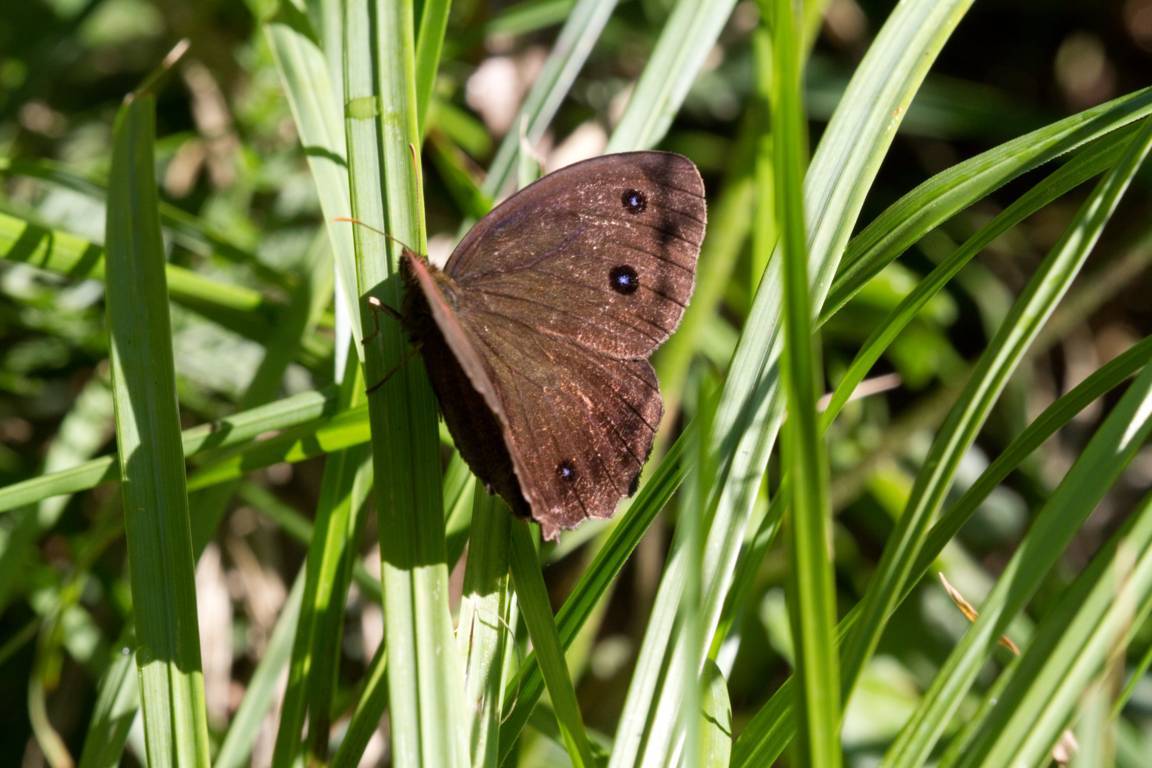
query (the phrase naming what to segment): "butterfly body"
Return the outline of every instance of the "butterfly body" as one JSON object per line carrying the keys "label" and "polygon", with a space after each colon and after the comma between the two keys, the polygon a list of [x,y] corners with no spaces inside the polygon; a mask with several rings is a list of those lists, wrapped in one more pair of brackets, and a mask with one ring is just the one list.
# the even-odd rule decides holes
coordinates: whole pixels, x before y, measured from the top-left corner
{"label": "butterfly body", "polygon": [[510,197],[468,232],[441,271],[407,250],[403,256],[408,285],[403,314],[406,327],[417,342],[447,425],[465,461],[482,482],[505,498],[515,513],[538,521],[548,539],[588,518],[610,517],[622,497],[633,494],[663,412],[656,376],[647,358],[677,325],[693,289],[696,260],[706,219],[702,182],[694,165],[682,156],[657,151],[604,156],[561,169]]}

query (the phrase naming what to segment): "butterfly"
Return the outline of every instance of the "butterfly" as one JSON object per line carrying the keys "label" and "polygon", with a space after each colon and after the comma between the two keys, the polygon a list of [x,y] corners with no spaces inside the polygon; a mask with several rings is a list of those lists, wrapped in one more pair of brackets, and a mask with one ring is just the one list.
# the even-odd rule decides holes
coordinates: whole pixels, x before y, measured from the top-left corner
{"label": "butterfly", "polygon": [[678,325],[693,292],[696,264],[707,222],[703,181],[695,165],[682,155],[647,151],[607,155],[571,165],[544,177],[503,201],[469,231],[440,270],[406,248],[401,261],[407,284],[401,317],[422,357],[447,426],[463,459],[487,488],[503,497],[514,512],[537,522],[547,540],[587,519],[611,517],[621,499],[635,492],[664,409],[656,376],[648,358]]}

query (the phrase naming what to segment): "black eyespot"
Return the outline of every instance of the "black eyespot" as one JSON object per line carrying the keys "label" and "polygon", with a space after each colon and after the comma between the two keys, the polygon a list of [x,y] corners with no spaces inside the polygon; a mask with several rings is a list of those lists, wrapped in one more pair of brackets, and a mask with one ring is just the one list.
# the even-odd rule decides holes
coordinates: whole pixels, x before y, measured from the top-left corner
{"label": "black eyespot", "polygon": [[644,211],[647,205],[647,200],[645,195],[639,191],[634,189],[628,189],[622,195],[622,202],[625,209],[629,212],[634,214],[638,214]]}
{"label": "black eyespot", "polygon": [[562,460],[557,466],[556,471],[560,480],[569,483],[574,482],[577,476],[576,470],[571,460]]}
{"label": "black eyespot", "polygon": [[638,274],[635,269],[627,265],[621,265],[611,269],[609,275],[611,288],[618,293],[626,295],[634,293],[639,288],[639,281]]}

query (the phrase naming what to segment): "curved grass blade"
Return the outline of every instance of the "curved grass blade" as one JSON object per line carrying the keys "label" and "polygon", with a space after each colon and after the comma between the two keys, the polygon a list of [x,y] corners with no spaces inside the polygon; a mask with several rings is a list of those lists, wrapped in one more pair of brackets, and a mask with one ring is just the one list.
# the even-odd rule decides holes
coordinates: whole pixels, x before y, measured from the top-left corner
{"label": "curved grass blade", "polygon": [[508,187],[518,167],[522,128],[524,140],[532,147],[541,140],[589,55],[619,0],[578,0],[569,13],[542,69],[525,99],[513,124],[514,128],[504,137],[490,166],[482,188],[488,198],[497,198]]}
{"label": "curved grass blade", "polygon": [[[810,164],[805,187],[813,281],[813,306],[820,307],[839,257],[884,154],[899,124],[891,116],[903,114],[940,48],[971,2],[934,2],[921,1],[898,4],[853,79]],[[714,444],[721,453],[716,512],[709,531],[705,554],[707,627],[716,628],[782,413],[778,387],[780,285],[777,260],[773,259],[763,279],[733,360],[717,413]],[[663,672],[678,663],[664,660],[673,624],[661,617],[673,614],[681,593],[683,558],[673,551],[664,574],[617,735],[613,766],[667,762],[669,740],[651,734],[666,734],[678,707],[679,689]],[[696,663],[702,664],[708,649],[704,647]]]}
{"label": "curved grass blade", "polygon": [[1085,181],[1113,166],[1118,161],[1138,126],[1121,129],[1093,142],[1064,165],[1011,204],[922,279],[866,340],[836,387],[823,418],[825,429],[831,423],[883,353],[929,301],[974,257],[987,245],[1021,221]]}
{"label": "curved grass blade", "polygon": [[[977,366],[970,381],[925,461],[929,470],[920,474],[906,509],[896,527],[862,603],[859,630],[845,644],[845,667],[855,675],[869,658],[896,597],[904,588],[931,518],[942,501],[959,458],[972,440],[1011,373],[1078,271],[1152,145],[1152,120],[1147,120],[1118,165],[1097,186],[1062,239],[1038,269]],[[1017,606],[1029,597],[1046,568],[1044,557],[1056,558],[1063,549],[1061,544],[1040,557],[1030,548],[1019,549],[1013,563],[1025,555],[1030,558],[1026,574],[1018,578],[1013,569],[1005,572],[980,616],[933,683],[932,688],[894,746],[892,765],[912,765],[924,760],[985,657],[980,651],[994,627],[993,641],[1005,628],[1001,618],[1017,611],[997,604],[1010,596]],[[1090,444],[1077,463],[1099,473],[1089,478],[1071,471],[1061,489],[1074,477],[1084,486],[1075,492],[1057,493],[1037,518],[1033,531],[1042,530],[1041,521],[1060,509],[1062,527],[1081,520],[1091,508],[1094,492],[1104,493],[1100,484],[1118,473],[1122,449],[1102,426],[1098,448]],[[1046,534],[1046,544],[1059,545],[1066,527]],[[1113,449],[1113,462],[1104,468],[1095,452]],[[1087,506],[1065,509],[1069,497]],[[1126,396],[1138,397],[1140,387],[1135,383]],[[1134,422],[1125,429],[1131,434],[1139,431]]]}
{"label": "curved grass blade", "polygon": [[1021,174],[1100,137],[1152,114],[1152,88],[1147,88],[1084,111],[1007,142],[936,175],[904,196],[871,222],[850,244],[820,316],[822,322],[840,309],[873,276],[929,231],[967,206]]}
{"label": "curved grass blade", "polygon": [[[1090,375],[1079,385],[1052,404],[1023,431],[982,474],[980,478],[944,513],[929,533],[913,569],[914,577],[908,582],[898,603],[902,603],[947,545],[990,493],[1031,454],[1086,407],[1122,383],[1152,361],[1152,336],[1145,339]],[[734,762],[738,767],[770,764],[782,754],[794,732],[791,684],[790,678],[773,695],[769,701],[752,719],[736,740]],[[859,603],[840,623],[837,634],[841,642],[859,618]]]}
{"label": "curved grass blade", "polygon": [[606,152],[616,152],[653,147],[663,138],[731,14],[736,0],[678,0],[642,73],[620,121],[609,140]]}
{"label": "curved grass blade", "polygon": [[950,749],[940,765],[963,767],[1043,763],[1090,686],[1093,678],[1132,638],[1152,604],[1152,496],[1145,499],[1067,590],[1056,607],[1042,621],[1020,659],[1009,668],[987,698],[974,738],[964,742],[961,749]]}

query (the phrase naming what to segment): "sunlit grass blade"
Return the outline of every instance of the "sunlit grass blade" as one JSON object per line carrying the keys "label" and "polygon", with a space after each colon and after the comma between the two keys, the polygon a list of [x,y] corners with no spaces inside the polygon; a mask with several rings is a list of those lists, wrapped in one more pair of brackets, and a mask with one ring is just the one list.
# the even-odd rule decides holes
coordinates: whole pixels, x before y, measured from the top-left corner
{"label": "sunlit grass blade", "polygon": [[[805,190],[813,284],[813,307],[819,307],[864,200],[899,122],[891,118],[904,113],[935,56],[970,4],[964,0],[946,3],[921,1],[897,5],[850,83],[810,165]],[[716,628],[782,413],[778,387],[780,282],[775,258],[762,280],[736,351],[718,410],[713,444],[721,451],[717,510],[710,527],[705,552],[705,614],[708,627]],[[669,646],[670,623],[653,621],[648,629],[617,733],[613,764],[620,766],[649,761],[662,764],[671,745],[646,737],[654,722],[669,722],[678,707],[679,687],[663,679],[663,671],[677,664],[659,662]],[[652,616],[665,615],[681,594],[683,560],[673,551],[661,582]],[[702,664],[708,648],[701,648],[698,663]]]}
{"label": "sunlit grass blade", "polygon": [[959,749],[951,749],[940,765],[962,767],[1003,765],[1008,763],[1041,764],[1084,698],[1084,691],[1092,687],[1092,678],[1103,670],[1109,658],[1116,658],[1117,651],[1127,646],[1152,602],[1152,497],[1148,497],[1129,517],[1122,528],[1097,554],[1039,626],[1018,662],[1004,672],[1004,684],[997,683],[993,706],[984,706],[978,732]]}
{"label": "sunlit grass blade", "polygon": [[825,428],[831,423],[883,353],[932,298],[940,292],[967,263],[995,239],[1029,216],[1080,184],[1114,165],[1133,136],[1136,127],[1119,130],[1092,143],[1063,166],[1019,198],[971,237],[958,249],[923,278],[908,295],[876,328],[865,342],[837,385],[823,418]]}
{"label": "sunlit grass blade", "polygon": [[1152,113],[1152,87],[1113,100],[1071,116],[1007,142],[956,165],[933,177],[905,195],[870,223],[850,244],[844,256],[844,265],[838,274],[821,313],[822,320],[835,313],[873,276],[929,231],[959,211],[1021,174],[1111,132],[1122,128]]}
{"label": "sunlit grass blade", "polygon": [[415,78],[416,84],[415,103],[418,124],[422,133],[425,126],[428,109],[435,85],[438,67],[451,5],[450,0],[426,0],[421,7],[419,30],[416,41],[415,60]]}
{"label": "sunlit grass blade", "polygon": [[[569,596],[556,615],[555,621],[562,648],[568,648],[617,578],[655,517],[668,504],[684,477],[687,446],[692,444],[695,427],[688,426],[669,450],[663,460],[644,485],[609,535],[608,540],[584,570]],[[528,721],[544,687],[538,661],[534,653],[526,659],[519,673],[506,687],[505,699],[511,702],[511,709],[504,717],[500,735],[501,761],[507,757],[517,736]]]}
{"label": "sunlit grass blade", "polygon": [[471,764],[475,767],[499,765],[498,735],[503,706],[506,661],[513,642],[514,629],[510,621],[515,613],[514,598],[509,577],[509,543],[513,521],[504,505],[481,490],[475,492],[468,558],[465,573],[457,633],[457,640],[464,669],[464,685],[465,711],[469,717]]}
{"label": "sunlit grass blade", "polygon": [[[264,281],[285,289],[292,282],[281,273],[263,264],[254,253],[234,243],[223,233],[213,231],[204,219],[195,217],[177,206],[161,200],[158,205],[163,231],[172,242],[183,246],[194,252],[213,255],[245,268]],[[96,201],[104,202],[107,197],[107,182],[85,176],[62,165],[46,159],[0,158],[0,175],[29,176],[84,195]]]}
{"label": "sunlit grass blade", "polygon": [[[1152,361],[1152,337],[1145,339],[1093,373],[1079,385],[1053,403],[1023,431],[1010,444],[955,503],[948,508],[929,533],[899,602],[904,600],[951,540],[992,491],[1033,452],[1086,407],[1122,383]],[[734,763],[743,767],[771,763],[782,753],[790,740],[794,729],[791,692],[792,682],[790,678],[780,687],[740,734],[735,747]],[[859,603],[840,623],[837,634],[841,641],[859,617]]]}
{"label": "sunlit grass blade", "polygon": [[[716,322],[717,310],[752,228],[754,217],[748,215],[755,203],[754,173],[754,154],[764,114],[758,114],[743,121],[719,194],[710,196],[708,207],[708,228],[697,264],[696,283],[692,298],[677,330],[657,352],[653,359],[667,413],[676,413],[690,365],[702,347],[702,336],[710,323]],[[757,113],[765,112],[761,105],[757,105]]]}
{"label": "sunlit grass blade", "polygon": [[[330,416],[336,411],[337,403],[335,393],[329,390],[308,392],[222,419],[217,422],[190,428],[180,435],[184,455],[190,457],[200,453],[247,443],[266,432],[289,429]],[[115,455],[90,460],[74,467],[38,476],[0,489],[0,513],[58,495],[73,493],[93,488],[102,483],[117,479]],[[355,409],[346,420],[358,425],[363,434],[358,440],[340,443],[340,448],[367,440],[365,409]]]}
{"label": "sunlit grass blade", "polygon": [[[370,295],[390,307],[400,307],[401,286],[397,271],[400,247],[364,226],[354,228],[360,325],[366,337],[379,325],[379,333],[365,348],[365,381],[384,383],[369,396],[375,488],[379,521],[393,762],[404,765],[464,766],[468,761],[467,734],[460,696],[462,680],[448,603],[449,596],[436,405],[422,365],[405,358],[406,338],[395,322],[376,322],[367,300]],[[416,110],[413,14],[412,4],[356,0],[345,5],[345,71],[346,109],[353,216],[418,251],[425,251],[422,190],[416,149],[420,144]]]}
{"label": "sunlit grass blade", "polygon": [[[265,31],[312,174],[333,253],[339,255],[335,262],[337,276],[338,302],[349,316],[354,317],[357,300],[355,275],[351,260],[345,257],[352,252],[353,243],[351,225],[335,220],[351,213],[345,132],[341,120],[343,113],[340,91],[334,87],[326,57],[318,44],[318,35],[307,15],[290,0],[279,3],[277,15],[265,23]],[[361,333],[357,323],[351,323],[350,329],[359,352]],[[338,336],[336,344],[342,352],[344,337]]]}
{"label": "sunlit grass blade", "polygon": [[702,686],[703,694],[701,717],[702,735],[698,760],[698,764],[704,768],[726,768],[730,763],[732,743],[732,711],[728,693],[728,683],[718,666],[710,660],[704,664]]}
{"label": "sunlit grass blade", "polygon": [[[361,510],[369,490],[369,452],[363,447],[337,452],[327,458],[307,561],[301,612],[293,648],[288,687],[283,704],[273,765],[291,765],[298,755],[305,708],[308,712],[309,742],[308,759],[320,762],[327,760],[327,745],[333,689],[336,682],[339,650],[342,646],[344,613]],[[347,388],[358,393],[363,386],[358,367],[349,367]]]}
{"label": "sunlit grass blade", "polygon": [[208,765],[209,756],[188,506],[177,408],[163,248],[158,217],[153,154],[155,124],[154,97],[140,94],[122,107],[116,123],[107,224],[107,307],[110,329],[118,453],[137,641],[136,653],[149,762],[157,764]]}
{"label": "sunlit grass blade", "polygon": [[522,127],[524,140],[533,146],[540,141],[588,57],[619,0],[579,0],[569,12],[545,63],[524,101],[510,131],[503,139],[491,164],[484,182],[483,191],[491,198],[498,198],[512,180],[518,166]]}
{"label": "sunlit grass blade", "polygon": [[[809,294],[808,255],[802,187],[807,155],[806,121],[801,94],[801,32],[788,0],[761,3],[762,15],[772,14],[772,66],[762,61],[760,70],[772,95],[773,131],[759,155],[758,181],[763,200],[775,200],[779,230],[783,305],[783,352],[781,360],[788,413],[783,429],[781,461],[790,478],[786,519],[791,567],[788,580],[789,612],[795,656],[800,743],[796,759],[808,766],[840,766],[841,760],[839,741],[840,714],[838,665],[834,637],[836,617],[827,457],[816,406],[823,380]],[[775,245],[758,229],[756,249],[769,254]]]}
{"label": "sunlit grass blade", "polygon": [[664,137],[728,19],[736,0],[679,0],[674,7],[619,122],[608,143],[606,152],[618,152],[652,147]]}
{"label": "sunlit grass blade", "polygon": [[[895,529],[863,601],[857,630],[845,644],[845,663],[847,688],[870,656],[896,598],[904,588],[932,517],[942,502],[961,454],[971,443],[1008,378],[1084,262],[1152,144],[1152,120],[1147,120],[1118,165],[1100,182],[1062,238],[1038,269],[978,364],[969,383],[933,445],[908,504]],[[979,618],[935,680],[924,702],[895,745],[893,765],[915,765],[928,754],[984,659],[983,644],[989,636],[998,637],[1006,621],[1031,594],[1047,566],[1028,549],[1020,549],[1014,562],[1027,553],[1030,559],[1025,577],[1014,584],[1015,578],[1010,571],[1002,577]],[[1106,469],[1090,443],[1077,464],[1097,473],[1076,492],[1057,493],[1044,510],[1063,510],[1062,528],[1045,534],[1049,558],[1060,554],[1063,533],[1074,529],[1095,503],[1094,491],[1102,493],[1099,483],[1113,477],[1123,463],[1114,460]],[[1103,427],[1098,435],[1096,452],[1109,448],[1118,460],[1122,446],[1107,442],[1109,433]],[[1040,520],[1055,513],[1042,511],[1029,536],[1044,529]],[[1008,598],[1018,607],[1002,610],[998,602]],[[1079,503],[1075,513],[1060,506],[1070,501]],[[1064,487],[1074,475],[1081,476],[1073,470],[1065,480]],[[1123,409],[1118,406],[1105,426]],[[1135,383],[1128,395],[1140,390]]]}
{"label": "sunlit grass blade", "polygon": [[[176,265],[165,266],[170,297],[173,301],[241,335],[258,341],[266,339],[273,329],[277,305],[254,290],[209,279]],[[65,232],[49,229],[0,211],[0,258],[15,263],[23,263],[73,279],[105,279],[105,248]]]}
{"label": "sunlit grass blade", "polygon": [[530,529],[527,524],[518,521],[511,524],[510,564],[519,606],[550,694],[561,736],[574,766],[590,768],[596,764],[593,759],[574,690],[565,661],[563,650],[553,618]]}

